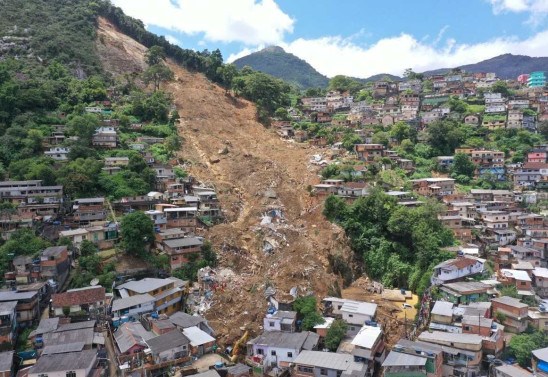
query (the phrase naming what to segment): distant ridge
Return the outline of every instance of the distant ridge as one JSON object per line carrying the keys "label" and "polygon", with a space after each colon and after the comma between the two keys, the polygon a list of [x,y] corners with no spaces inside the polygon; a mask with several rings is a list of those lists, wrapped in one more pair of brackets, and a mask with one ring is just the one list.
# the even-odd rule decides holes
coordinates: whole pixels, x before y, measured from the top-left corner
{"label": "distant ridge", "polygon": [[302,89],[315,88],[323,88],[327,87],[329,80],[327,77],[321,74],[305,61],[292,54],[288,53],[282,48],[278,46],[270,46],[260,51],[251,54],[238,59],[233,62],[239,69],[248,66],[255,70],[266,73],[295,85]]}
{"label": "distant ridge", "polygon": [[[536,71],[548,71],[548,57],[531,57],[523,55],[503,54],[477,63],[460,66],[459,68],[467,72],[475,73],[482,72],[492,72],[496,73],[497,77],[504,79],[515,79],[519,74],[528,73]],[[424,72],[425,76],[429,76],[437,74],[443,74],[449,72],[452,68],[441,68]]]}

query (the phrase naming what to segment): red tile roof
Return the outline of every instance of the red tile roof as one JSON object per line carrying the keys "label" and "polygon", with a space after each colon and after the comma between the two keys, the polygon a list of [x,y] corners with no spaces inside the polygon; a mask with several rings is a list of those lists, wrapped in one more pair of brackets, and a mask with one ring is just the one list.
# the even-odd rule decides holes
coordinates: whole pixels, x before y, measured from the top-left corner
{"label": "red tile roof", "polygon": [[96,287],[91,287],[84,289],[80,289],[62,293],[52,295],[52,305],[54,308],[65,307],[69,307],[75,305],[89,304],[93,304],[101,301],[105,301],[105,288],[100,286]]}

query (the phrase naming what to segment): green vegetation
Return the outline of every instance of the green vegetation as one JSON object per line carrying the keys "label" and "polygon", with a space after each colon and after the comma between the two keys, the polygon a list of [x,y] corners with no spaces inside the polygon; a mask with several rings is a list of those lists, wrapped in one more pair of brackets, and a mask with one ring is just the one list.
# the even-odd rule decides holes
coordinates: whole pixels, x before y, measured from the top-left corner
{"label": "green vegetation", "polygon": [[147,250],[147,248],[154,240],[154,225],[152,221],[144,212],[136,211],[123,217],[120,226],[120,233],[122,240],[122,245],[125,251],[136,256],[143,256]]}
{"label": "green vegetation", "polygon": [[515,357],[521,367],[531,367],[531,359],[532,351],[536,349],[544,348],[548,346],[548,338],[544,332],[535,330],[527,333],[517,334],[512,337],[507,350],[509,354]]}
{"label": "green vegetation", "polygon": [[301,325],[301,329],[304,331],[309,331],[313,329],[315,325],[322,324],[324,320],[317,308],[317,302],[315,296],[304,296],[296,299],[293,304],[293,308],[298,314],[300,319],[302,320]]}
{"label": "green vegetation", "polygon": [[341,225],[350,239],[356,258],[362,260],[365,271],[372,279],[379,280],[386,286],[409,288],[420,295],[429,284],[432,268],[436,264],[451,257],[450,255],[441,251],[443,247],[452,245],[454,241],[452,232],[441,224],[437,218],[440,209],[437,203],[427,202],[416,208],[409,208],[398,205],[396,199],[387,195],[378,189],[373,189],[368,196],[359,199],[349,205],[340,198],[333,196],[327,198],[324,209],[324,214],[328,219]]}
{"label": "green vegetation", "polygon": [[331,325],[328,330],[325,339],[325,346],[332,352],[336,351],[340,343],[345,336],[348,328],[346,322],[340,319],[336,319]]}
{"label": "green vegetation", "polygon": [[35,235],[34,231],[30,229],[19,229],[12,234],[9,240],[5,241],[0,247],[0,276],[4,277],[4,272],[8,271],[9,262],[16,256],[24,255],[32,257],[37,257],[40,252],[47,247],[51,246],[49,242]]}
{"label": "green vegetation", "polygon": [[234,65],[240,69],[247,66],[257,71],[263,72],[295,85],[301,89],[316,88],[325,88],[328,84],[328,78],[322,75],[318,72],[308,63],[292,54],[285,52],[281,47],[268,47],[262,50],[238,59],[234,61]]}
{"label": "green vegetation", "polygon": [[203,268],[208,266],[212,268],[216,267],[218,262],[216,254],[212,247],[211,243],[205,242],[202,247],[200,255],[190,255],[189,260],[182,268],[178,269],[173,272],[173,276],[177,277],[181,279],[186,280],[193,282],[197,280],[197,273],[199,269]]}

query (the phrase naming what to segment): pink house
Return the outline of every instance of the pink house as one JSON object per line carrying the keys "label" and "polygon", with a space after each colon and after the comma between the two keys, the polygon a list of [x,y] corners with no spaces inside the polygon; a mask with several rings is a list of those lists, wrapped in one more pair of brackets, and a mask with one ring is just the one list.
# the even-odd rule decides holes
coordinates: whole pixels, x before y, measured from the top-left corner
{"label": "pink house", "polygon": [[533,149],[528,153],[527,157],[527,161],[530,163],[544,163],[548,161],[548,151],[544,149]]}
{"label": "pink house", "polygon": [[527,84],[529,78],[529,74],[522,74],[517,77],[517,80],[519,83],[524,85]]}

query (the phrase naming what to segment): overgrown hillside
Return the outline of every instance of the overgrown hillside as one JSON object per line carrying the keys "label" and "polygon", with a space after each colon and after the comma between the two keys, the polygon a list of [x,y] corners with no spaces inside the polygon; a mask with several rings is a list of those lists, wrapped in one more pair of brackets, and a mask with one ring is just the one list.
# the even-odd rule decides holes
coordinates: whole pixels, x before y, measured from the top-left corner
{"label": "overgrown hillside", "polygon": [[266,73],[290,83],[297,85],[300,89],[317,88],[325,88],[328,84],[328,78],[317,71],[308,63],[292,54],[285,52],[282,47],[275,46],[271,46],[262,50],[238,59],[233,64],[240,69],[247,65],[255,70]]}

